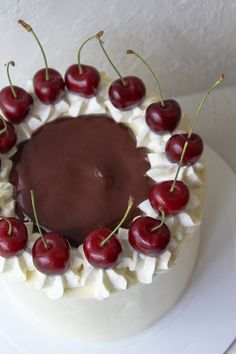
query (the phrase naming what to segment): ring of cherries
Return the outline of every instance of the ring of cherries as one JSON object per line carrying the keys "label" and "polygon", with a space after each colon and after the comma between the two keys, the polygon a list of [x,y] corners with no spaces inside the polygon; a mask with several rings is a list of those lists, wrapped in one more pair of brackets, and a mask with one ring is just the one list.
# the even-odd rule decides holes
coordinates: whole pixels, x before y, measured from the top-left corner
{"label": "ring of cherries", "polygon": [[[211,91],[224,79],[222,74],[219,79],[210,87],[204,96],[197,110],[191,127],[188,133],[172,135],[166,145],[165,151],[167,159],[178,166],[174,180],[169,180],[157,183],[151,186],[148,198],[155,211],[161,216],[160,220],[147,216],[141,216],[135,219],[129,227],[128,236],[129,243],[136,251],[149,256],[157,256],[164,252],[168,245],[171,238],[170,231],[165,223],[166,217],[176,214],[183,210],[188,202],[190,194],[187,185],[177,179],[181,167],[191,165],[198,161],[203,151],[203,143],[201,137],[193,132],[197,120],[204,103]],[[45,67],[35,74],[33,79],[34,93],[43,104],[55,104],[63,97],[65,88],[84,97],[89,98],[97,95],[101,79],[98,70],[92,66],[81,64],[81,52],[86,43],[94,39],[98,41],[104,54],[114,69],[119,78],[110,85],[108,93],[111,102],[118,110],[129,110],[141,104],[145,97],[145,86],[141,79],[135,76],[122,76],[113,63],[105,50],[102,38],[103,30],[85,40],[80,47],[78,53],[77,63],[67,69],[64,80],[60,73],[54,69],[48,67],[47,59],[42,46],[32,27],[23,20],[18,20],[25,30],[32,33],[40,48],[44,59]],[[16,144],[17,138],[14,125],[23,121],[29,114],[33,105],[33,97],[23,89],[12,84],[9,72],[10,66],[15,66],[15,62],[11,61],[6,66],[9,85],[0,91],[0,107],[7,120],[0,115],[0,153],[6,153]],[[63,236],[53,232],[43,233],[38,220],[35,204],[34,191],[30,192],[33,213],[40,237],[35,241],[32,250],[32,256],[35,267],[41,272],[48,275],[63,274],[69,269],[71,262],[69,243]],[[128,215],[133,206],[133,201],[131,196],[123,217],[114,230],[100,227],[89,233],[85,238],[83,244],[83,250],[88,262],[93,266],[98,268],[107,269],[117,265],[122,254],[122,248],[116,234]],[[164,99],[156,76],[147,62],[137,53],[129,49],[126,54],[133,54],[146,65],[153,77],[158,89],[160,100],[149,105],[146,110],[145,117],[147,123],[151,130],[156,134],[172,133],[179,124],[181,116],[181,107],[174,99]],[[25,223],[13,217],[1,217],[0,222],[0,256],[7,258],[20,255],[27,248],[28,235]]]}

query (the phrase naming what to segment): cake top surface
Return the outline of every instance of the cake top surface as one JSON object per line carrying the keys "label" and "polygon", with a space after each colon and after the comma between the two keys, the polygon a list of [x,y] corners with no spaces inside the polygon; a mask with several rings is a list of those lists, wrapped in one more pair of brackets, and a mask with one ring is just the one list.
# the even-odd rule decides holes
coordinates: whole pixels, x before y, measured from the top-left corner
{"label": "cake top surface", "polygon": [[122,217],[130,195],[132,196],[134,203],[132,211],[122,227],[127,227],[135,216],[139,215],[138,205],[146,199],[151,183],[151,179],[145,175],[150,168],[147,153],[144,148],[137,148],[135,136],[128,126],[117,122],[105,114],[83,115],[77,118],[71,117],[65,117],[57,119],[37,129],[29,140],[19,146],[13,160],[13,167],[10,179],[15,188],[16,204],[17,213],[25,220],[34,220],[29,190],[34,190],[37,203],[37,211],[40,216],[40,225],[48,230],[56,232],[68,238],[75,247],[81,244],[90,231],[98,227],[114,228]]}

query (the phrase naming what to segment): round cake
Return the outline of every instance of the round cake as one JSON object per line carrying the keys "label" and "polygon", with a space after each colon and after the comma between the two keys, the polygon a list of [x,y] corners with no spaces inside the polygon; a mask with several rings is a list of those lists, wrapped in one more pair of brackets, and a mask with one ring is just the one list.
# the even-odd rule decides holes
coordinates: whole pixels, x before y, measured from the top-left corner
{"label": "round cake", "polygon": [[[1,154],[0,189],[1,213],[3,217],[18,216],[27,226],[29,241],[21,255],[8,258],[0,257],[0,269],[3,274],[1,278],[5,285],[10,297],[19,310],[35,324],[67,336],[77,337],[87,340],[112,340],[133,334],[145,328],[161,318],[178,300],[185,288],[195,263],[200,237],[201,215],[205,183],[204,167],[201,160],[193,165],[182,167],[179,178],[187,184],[191,192],[189,201],[184,210],[177,214],[168,217],[165,221],[171,232],[171,239],[165,251],[156,257],[137,252],[128,242],[128,228],[132,220],[142,215],[160,218],[148,199],[148,191],[153,184],[174,178],[178,165],[168,161],[165,155],[165,146],[171,135],[170,133],[158,135],[151,131],[145,120],[145,109],[152,103],[158,101],[159,97],[149,95],[139,106],[127,111],[120,111],[112,105],[107,94],[111,80],[101,73],[101,86],[97,96],[87,99],[66,90],[64,98],[54,105],[43,105],[34,94],[34,107],[25,121],[16,127],[17,135],[17,145],[6,154]],[[35,192],[37,210],[43,230],[53,230],[67,237],[71,245],[71,266],[64,275],[46,275],[37,270],[32,260],[32,248],[36,239],[40,236],[33,227],[33,214],[29,192],[32,188]],[[134,206],[129,217],[118,231],[118,237],[122,246],[122,256],[119,263],[111,269],[100,269],[92,266],[86,259],[82,245],[84,237],[93,229],[100,226],[114,228],[124,213],[130,194],[134,200]],[[183,116],[177,132],[187,131],[188,119]],[[28,81],[28,91],[33,94],[32,82]]]}
{"label": "round cake", "polygon": [[[48,68],[45,60],[46,68],[36,73],[33,80],[28,80],[27,91],[11,84],[0,92],[0,198],[0,278],[13,304],[32,324],[67,337],[73,337],[89,341],[102,341],[119,339],[139,332],[157,321],[169,311],[183,294],[195,264],[201,235],[200,228],[206,180],[204,166],[201,156],[204,147],[201,138],[189,128],[189,121],[176,101],[148,93],[141,79],[134,76],[127,76],[114,81],[95,68],[79,63],[68,68],[64,80],[55,69]],[[100,33],[92,37],[97,39],[106,55]],[[29,25],[20,20],[27,31],[35,33]]]}

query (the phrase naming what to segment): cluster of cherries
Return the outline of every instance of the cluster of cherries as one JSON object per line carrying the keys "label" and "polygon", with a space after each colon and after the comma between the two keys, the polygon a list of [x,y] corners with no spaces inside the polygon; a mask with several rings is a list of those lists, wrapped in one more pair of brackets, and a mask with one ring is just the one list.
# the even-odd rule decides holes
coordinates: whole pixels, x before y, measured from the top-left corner
{"label": "cluster of cherries", "polygon": [[[31,199],[35,220],[40,236],[34,243],[32,250],[32,258],[35,266],[38,270],[47,275],[60,274],[64,274],[68,269],[70,265],[70,248],[67,240],[59,234],[51,232],[43,234],[38,221],[35,204],[34,191],[31,191]],[[28,240],[28,232],[25,224],[16,218],[11,217],[9,218],[0,218],[0,256],[7,258],[20,255],[24,251],[27,246]]]}
{"label": "cluster of cherries", "polygon": [[[161,220],[146,216],[139,217],[132,222],[129,228],[129,243],[137,251],[150,256],[157,256],[165,250],[171,238],[170,232],[165,222],[165,218],[178,213],[183,210],[188,202],[190,193],[188,187],[181,181],[177,180],[181,166],[191,165],[198,161],[203,151],[203,143],[201,137],[192,132],[204,103],[209,94],[223,80],[223,74],[208,90],[198,108],[190,130],[187,134],[173,134],[166,145],[166,156],[172,163],[179,163],[175,179],[154,184],[151,188],[148,197],[152,206],[161,216]],[[103,45],[102,36],[102,31],[84,41],[78,51],[78,62],[67,69],[64,80],[59,72],[54,69],[48,67],[47,60],[41,44],[32,27],[20,19],[20,24],[28,31],[32,33],[38,43],[43,55],[45,66],[34,75],[33,82],[35,94],[43,104],[55,104],[63,97],[66,85],[68,90],[87,98],[95,96],[99,90],[100,75],[97,69],[88,65],[81,64],[80,60],[81,50],[87,42],[93,39],[97,39],[105,55],[119,77],[109,87],[109,99],[118,110],[129,110],[143,102],[145,95],[145,86],[140,78],[133,76],[122,77],[108,55]],[[7,64],[7,73],[10,85],[0,91],[0,108],[9,121],[0,116],[0,153],[6,153],[15,145],[17,138],[13,124],[17,124],[23,121],[28,115],[33,105],[33,97],[23,89],[17,86],[13,86],[9,74],[9,67],[16,65],[12,61]],[[59,274],[64,274],[70,266],[70,246],[66,239],[57,233],[42,233],[37,216],[33,191],[31,191],[31,200],[35,220],[40,236],[34,243],[32,251],[33,262],[38,270],[48,275]],[[121,245],[116,233],[127,217],[133,205],[133,201],[131,197],[123,218],[113,231],[106,228],[97,228],[86,236],[83,245],[85,255],[89,263],[95,267],[106,269],[113,267],[119,262],[122,251]],[[148,63],[138,54],[131,50],[127,50],[127,54],[133,54],[141,60],[150,71],[156,83],[160,97],[160,101],[151,104],[147,107],[145,115],[146,121],[151,130],[157,134],[172,133],[178,125],[181,117],[181,107],[174,99],[163,99],[157,78]],[[0,218],[0,256],[7,258],[21,254],[27,246],[28,237],[27,230],[23,222],[13,217]]]}

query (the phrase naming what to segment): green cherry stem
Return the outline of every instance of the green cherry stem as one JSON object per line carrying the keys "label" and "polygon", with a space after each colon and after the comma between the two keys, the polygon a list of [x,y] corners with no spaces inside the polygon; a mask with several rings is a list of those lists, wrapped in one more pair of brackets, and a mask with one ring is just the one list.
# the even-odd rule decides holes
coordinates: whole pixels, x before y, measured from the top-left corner
{"label": "green cherry stem", "polygon": [[49,79],[48,65],[46,56],[43,48],[37,36],[31,26],[24,21],[25,20],[20,19],[19,21],[18,19],[18,23],[22,25],[24,29],[28,30],[27,31],[32,33],[38,44],[42,53],[45,64],[45,78],[47,82]]}
{"label": "green cherry stem", "polygon": [[188,145],[188,141],[186,141],[184,145],[183,149],[179,162],[178,167],[174,180],[170,189],[170,193],[172,193],[174,190],[177,180],[180,170],[182,166],[184,156]]}
{"label": "green cherry stem", "polygon": [[5,64],[7,68],[7,75],[9,82],[12,92],[14,98],[17,98],[17,95],[14,87],[12,83],[9,70],[10,66],[15,66],[15,62],[14,61],[10,61],[6,64]]}
{"label": "green cherry stem", "polygon": [[49,247],[43,235],[39,222],[37,215],[35,203],[34,191],[32,190],[30,191],[31,201],[32,206],[35,222],[38,229],[38,231],[41,237],[43,242],[46,249],[50,248]]}
{"label": "green cherry stem", "polygon": [[106,242],[113,236],[122,225],[126,219],[133,205],[133,198],[131,197],[129,197],[128,204],[127,208],[123,217],[119,223],[114,229],[100,244],[101,247],[103,247]]}
{"label": "green cherry stem", "polygon": [[12,233],[12,225],[10,221],[6,218],[2,217],[0,217],[0,220],[3,220],[7,222],[8,226],[8,235],[9,237]]}
{"label": "green cherry stem", "polygon": [[223,80],[224,79],[224,75],[222,74],[216,82],[210,86],[203,98],[198,107],[197,111],[196,111],[194,119],[191,127],[188,133],[188,139],[190,139],[196,123],[198,119],[203,106],[206,100],[209,95]]}
{"label": "green cherry stem", "polygon": [[178,167],[174,180],[170,189],[170,193],[172,193],[174,190],[179,173],[181,168],[186,150],[188,145],[188,141],[190,139],[194,128],[197,121],[199,117],[201,111],[206,100],[210,93],[221,83],[224,78],[224,75],[222,74],[215,83],[210,86],[203,98],[198,107],[191,127],[188,133],[187,138],[188,139],[185,143],[183,149],[179,162]]}
{"label": "green cherry stem", "polygon": [[103,31],[100,31],[94,35],[87,38],[81,45],[78,51],[78,62],[79,74],[82,74],[83,72],[83,71],[80,58],[81,56],[81,52],[83,48],[89,41],[93,39],[97,39],[103,35]]}
{"label": "green cherry stem", "polygon": [[165,106],[162,93],[161,90],[158,80],[154,72],[151,67],[143,57],[141,56],[136,52],[130,49],[128,49],[126,53],[128,54],[132,54],[134,55],[140,60],[144,63],[151,73],[153,77],[156,84],[157,88],[159,92],[160,100],[162,108],[163,107]]}
{"label": "green cherry stem", "polygon": [[7,124],[5,120],[1,114],[0,116],[0,123],[1,121],[3,123],[3,127],[0,131],[0,135],[1,135],[7,131]]}
{"label": "green cherry stem", "polygon": [[161,214],[161,223],[156,226],[150,230],[152,231],[150,232],[155,232],[156,231],[160,228],[161,228],[165,221],[165,215],[164,211],[160,210]]}
{"label": "green cherry stem", "polygon": [[[103,41],[101,40],[101,36],[97,36],[97,40],[98,40],[101,47],[106,57],[110,63],[113,68],[116,72],[120,79],[123,85],[126,86],[126,83],[124,79],[120,73],[111,60],[106,51],[103,45]],[[103,32],[102,33],[103,35]]]}

